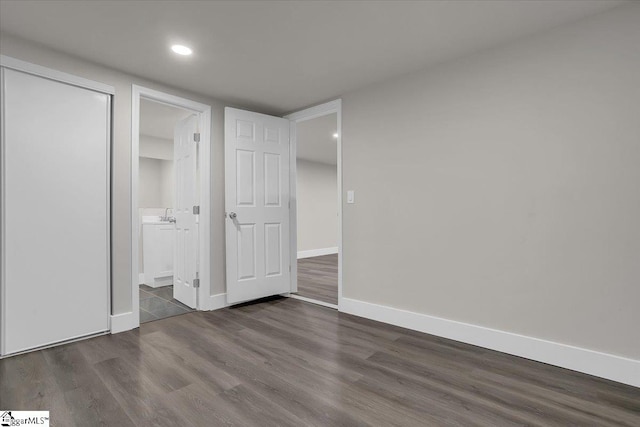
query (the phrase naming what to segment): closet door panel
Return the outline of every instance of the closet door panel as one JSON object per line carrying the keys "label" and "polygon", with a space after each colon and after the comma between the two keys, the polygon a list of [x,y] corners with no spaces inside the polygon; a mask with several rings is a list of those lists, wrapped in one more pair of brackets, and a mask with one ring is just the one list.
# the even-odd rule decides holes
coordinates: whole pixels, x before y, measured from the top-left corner
{"label": "closet door panel", "polygon": [[105,94],[10,69],[3,69],[3,103],[4,125],[3,155],[4,269],[2,312],[3,354],[9,354],[109,330],[109,166],[110,134],[110,96]]}

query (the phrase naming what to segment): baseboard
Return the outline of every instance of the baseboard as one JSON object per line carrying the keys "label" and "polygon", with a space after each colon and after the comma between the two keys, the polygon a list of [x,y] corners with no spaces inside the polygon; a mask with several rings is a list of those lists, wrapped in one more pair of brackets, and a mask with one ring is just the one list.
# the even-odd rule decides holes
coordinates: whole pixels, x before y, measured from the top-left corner
{"label": "baseboard", "polygon": [[145,278],[144,273],[139,273],[139,281],[138,279],[139,284],[145,284]]}
{"label": "baseboard", "polygon": [[633,386],[640,387],[640,361],[531,337],[441,318],[347,298],[341,298],[340,311],[350,314],[450,339],[506,353],[580,372]]}
{"label": "baseboard", "polygon": [[135,317],[133,312],[127,312],[111,316],[111,334],[127,331],[133,329],[138,326],[135,323]]}
{"label": "baseboard", "polygon": [[328,247],[330,248],[312,249],[314,250],[298,251],[297,254],[297,259],[300,259],[313,257],[333,254],[337,254],[339,249],[336,247]]}
{"label": "baseboard", "polygon": [[148,282],[144,279],[142,284],[143,284],[152,288],[158,288],[166,286],[173,284],[173,276],[169,276],[167,277],[163,277],[157,278]]}

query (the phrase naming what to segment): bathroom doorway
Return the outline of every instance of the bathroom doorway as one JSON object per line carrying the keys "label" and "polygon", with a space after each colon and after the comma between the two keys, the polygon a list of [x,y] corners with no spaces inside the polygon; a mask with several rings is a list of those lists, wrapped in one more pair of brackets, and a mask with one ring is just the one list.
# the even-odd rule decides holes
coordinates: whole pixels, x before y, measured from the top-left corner
{"label": "bathroom doorway", "polygon": [[209,290],[209,268],[206,262],[210,242],[208,237],[210,188],[209,148],[210,107],[202,104],[140,87],[133,86],[132,162],[132,304],[139,324],[188,313],[197,309],[206,309],[206,298],[200,298],[201,283]]}
{"label": "bathroom doorway", "polygon": [[187,313],[193,309],[174,297],[174,260],[176,224],[175,207],[176,199],[175,146],[179,124],[195,114],[191,111],[142,98],[140,106],[138,192],[139,208],[139,291],[140,299],[139,310],[141,323]]}

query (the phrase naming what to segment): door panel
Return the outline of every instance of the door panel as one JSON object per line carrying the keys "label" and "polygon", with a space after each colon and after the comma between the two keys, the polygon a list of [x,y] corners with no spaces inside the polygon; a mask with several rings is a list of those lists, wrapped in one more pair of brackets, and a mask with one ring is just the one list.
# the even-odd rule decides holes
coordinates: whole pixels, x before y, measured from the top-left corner
{"label": "door panel", "polygon": [[289,120],[236,109],[225,108],[225,117],[226,233],[227,255],[227,302],[234,303],[289,292],[290,288],[289,257]]}
{"label": "door panel", "polygon": [[280,154],[266,153],[264,155],[264,176],[265,198],[265,206],[272,207],[279,207],[281,194],[280,181],[281,170],[280,165]]}
{"label": "door panel", "polygon": [[109,327],[109,243],[109,206],[110,96],[90,90],[17,71],[3,68],[2,97],[2,114],[4,118],[2,197],[3,223],[2,237],[3,243],[2,354],[10,354],[71,339],[107,331]]}
{"label": "door panel", "polygon": [[241,150],[237,150],[236,154],[237,158],[237,168],[236,175],[237,179],[236,192],[236,202],[237,206],[255,206],[255,154],[253,151]]}
{"label": "door panel", "polygon": [[238,253],[238,280],[256,279],[256,239],[255,224],[238,224],[237,229],[238,243],[237,247]]}
{"label": "door panel", "polygon": [[282,267],[281,248],[283,243],[281,240],[281,224],[277,223],[267,223],[265,226],[265,247],[266,251],[265,258],[265,263],[266,267],[265,272],[266,276],[279,276],[282,272]]}
{"label": "door panel", "polygon": [[176,219],[175,227],[174,278],[173,294],[175,299],[192,308],[197,308],[197,293],[194,282],[198,274],[199,250],[198,215],[194,214],[193,207],[198,205],[198,173],[197,166],[198,148],[194,136],[198,131],[198,116],[194,114],[177,123],[174,132],[174,166],[176,187],[175,192],[174,215]]}

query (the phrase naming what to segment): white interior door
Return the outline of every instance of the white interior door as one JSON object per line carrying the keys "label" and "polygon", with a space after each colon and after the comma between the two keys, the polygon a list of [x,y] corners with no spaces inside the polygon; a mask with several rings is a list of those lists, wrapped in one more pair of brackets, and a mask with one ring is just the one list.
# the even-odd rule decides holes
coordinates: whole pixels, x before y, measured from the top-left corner
{"label": "white interior door", "polygon": [[199,259],[198,246],[199,242],[198,225],[198,214],[194,207],[198,206],[198,171],[197,167],[198,157],[198,144],[195,137],[198,132],[199,117],[194,114],[177,123],[174,133],[174,169],[176,182],[174,212],[175,219],[174,278],[173,294],[175,299],[192,308],[196,308]]}
{"label": "white interior door", "polygon": [[14,70],[2,68],[2,97],[3,135],[2,142],[2,267],[2,354],[10,354],[109,330],[110,255],[109,206],[110,95]]}
{"label": "white interior door", "polygon": [[289,242],[289,120],[231,108],[225,108],[225,176],[227,303],[234,303],[289,292],[290,287]]}

